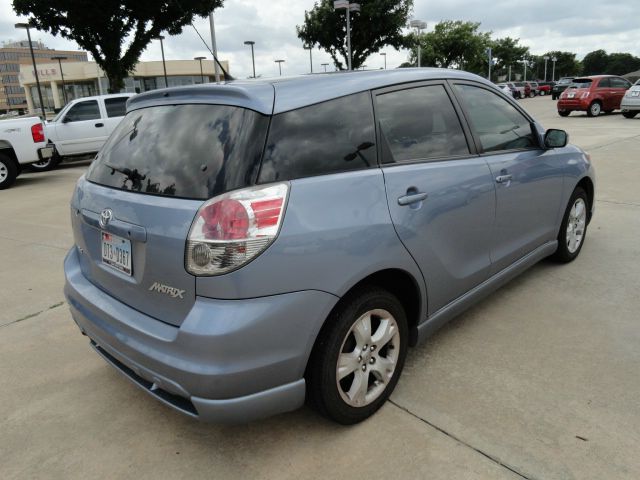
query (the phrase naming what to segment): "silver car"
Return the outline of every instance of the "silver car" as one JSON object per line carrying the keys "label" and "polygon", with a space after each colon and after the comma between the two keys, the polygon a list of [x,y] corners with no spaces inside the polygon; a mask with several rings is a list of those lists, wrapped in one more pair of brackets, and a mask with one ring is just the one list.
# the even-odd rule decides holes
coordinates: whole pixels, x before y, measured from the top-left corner
{"label": "silver car", "polygon": [[625,118],[634,118],[640,111],[640,79],[635,84],[628,89],[623,98],[621,102],[621,107],[622,113]]}
{"label": "silver car", "polygon": [[242,422],[299,408],[307,398],[321,413],[338,422],[351,425],[370,416],[385,402],[398,382],[409,346],[416,346],[452,318],[545,257],[568,263],[579,256],[594,208],[594,172],[588,154],[568,144],[565,131],[546,130],[521,107],[481,77],[455,70],[401,69],[392,71],[356,72],[201,85],[148,92],[128,100],[127,113],[75,189],[70,203],[74,243],[65,260],[65,293],[75,322],[99,355],[152,397],[187,415],[207,421]]}

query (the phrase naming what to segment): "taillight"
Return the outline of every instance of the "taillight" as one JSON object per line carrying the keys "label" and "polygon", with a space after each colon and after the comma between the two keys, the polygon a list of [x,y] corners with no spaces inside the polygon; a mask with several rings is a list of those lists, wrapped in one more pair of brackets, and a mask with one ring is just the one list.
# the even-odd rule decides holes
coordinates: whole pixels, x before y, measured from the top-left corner
{"label": "taillight", "polygon": [[289,186],[285,183],[266,186],[243,189],[218,196],[206,202],[199,210],[191,227],[187,241],[185,264],[187,271],[195,275],[218,275],[237,269],[250,261],[264,251],[276,238],[283,218]]}
{"label": "taillight", "polygon": [[46,141],[45,140],[45,138],[44,131],[42,123],[39,123],[32,126],[31,127],[31,132],[34,143],[38,143]]}

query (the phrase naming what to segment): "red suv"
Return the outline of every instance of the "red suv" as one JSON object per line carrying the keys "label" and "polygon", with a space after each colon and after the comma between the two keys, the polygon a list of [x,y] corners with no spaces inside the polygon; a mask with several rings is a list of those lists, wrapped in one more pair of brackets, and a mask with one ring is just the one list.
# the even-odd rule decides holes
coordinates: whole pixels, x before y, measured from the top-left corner
{"label": "red suv", "polygon": [[599,116],[602,111],[608,113],[620,108],[621,101],[624,96],[626,91],[632,84],[625,79],[615,76],[601,75],[581,78],[576,78],[560,96],[557,106],[559,115],[563,116],[567,116],[573,111],[586,111],[588,116],[594,117]]}

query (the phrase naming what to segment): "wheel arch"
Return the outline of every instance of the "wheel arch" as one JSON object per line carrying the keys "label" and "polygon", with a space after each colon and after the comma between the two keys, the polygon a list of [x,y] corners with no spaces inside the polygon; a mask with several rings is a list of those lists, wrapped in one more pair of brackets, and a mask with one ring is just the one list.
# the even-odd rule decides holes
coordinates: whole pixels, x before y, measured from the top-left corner
{"label": "wheel arch", "polygon": [[588,203],[589,201],[588,210],[588,223],[591,219],[595,197],[595,188],[592,180],[587,176],[585,176],[577,183],[576,188],[580,187],[584,189],[587,195]]}

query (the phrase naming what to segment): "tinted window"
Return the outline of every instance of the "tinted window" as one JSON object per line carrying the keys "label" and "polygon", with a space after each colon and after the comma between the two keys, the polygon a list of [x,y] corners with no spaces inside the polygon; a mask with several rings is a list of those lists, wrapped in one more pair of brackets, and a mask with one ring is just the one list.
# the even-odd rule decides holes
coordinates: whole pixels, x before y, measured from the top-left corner
{"label": "tinted window", "polygon": [[611,83],[609,78],[601,78],[598,84],[598,88],[609,88],[611,87]]}
{"label": "tinted window", "polygon": [[88,180],[106,186],[130,191],[197,199],[207,199],[222,192],[251,185],[255,180],[268,124],[268,118],[252,111],[237,107],[208,105],[176,105],[151,107],[133,111],[127,114],[110,137],[87,174]]}
{"label": "tinted window", "polygon": [[460,122],[443,85],[435,85],[391,92],[376,97],[376,113],[384,139],[385,145],[389,150],[390,155],[385,155],[384,162],[398,162],[422,159],[432,159],[470,154]]}
{"label": "tinted window", "polygon": [[100,114],[98,104],[94,99],[90,101],[83,101],[76,104],[70,108],[64,119],[69,122],[85,121],[89,120],[100,119]]}
{"label": "tinted window", "polygon": [[279,114],[273,117],[260,175],[260,182],[284,180],[376,166],[374,123],[370,93],[359,93],[292,111]]}
{"label": "tinted window", "polygon": [[466,85],[456,85],[455,87],[463,102],[472,128],[475,134],[480,141],[483,151],[487,152],[504,150],[530,148],[539,148],[533,135],[531,125],[528,119],[506,100],[492,92],[482,88]]}
{"label": "tinted window", "polygon": [[125,115],[126,111],[126,102],[129,97],[118,97],[114,98],[108,98],[104,100],[106,111],[108,117],[121,117]]}
{"label": "tinted window", "polygon": [[631,84],[627,81],[621,78],[610,78],[611,86],[613,88],[622,88],[626,89],[630,88]]}

